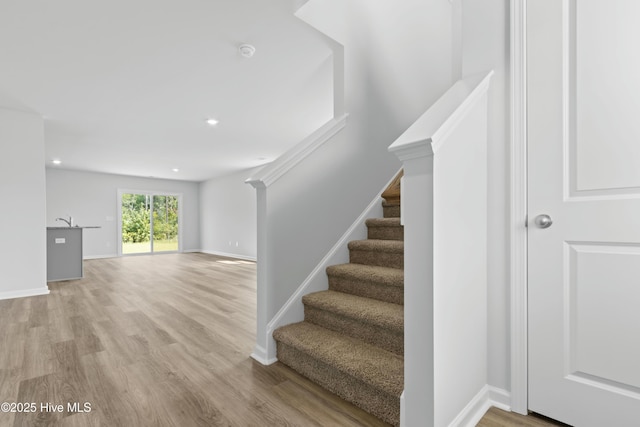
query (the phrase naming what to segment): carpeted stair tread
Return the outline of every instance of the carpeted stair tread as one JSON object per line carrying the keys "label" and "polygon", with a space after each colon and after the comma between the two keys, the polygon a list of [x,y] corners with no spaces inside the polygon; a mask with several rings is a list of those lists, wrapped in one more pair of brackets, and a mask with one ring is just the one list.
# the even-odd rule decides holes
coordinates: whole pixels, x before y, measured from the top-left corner
{"label": "carpeted stair tread", "polygon": [[334,265],[327,267],[326,271],[328,276],[333,276],[353,280],[360,280],[397,287],[404,287],[404,271],[400,269],[380,266],[373,266],[358,264],[348,263],[344,264]]}
{"label": "carpeted stair tread", "polygon": [[384,252],[400,254],[404,254],[404,242],[395,240],[365,239],[367,240],[359,240],[349,241],[348,246],[349,250],[358,250],[367,251]]}
{"label": "carpeted stair tread", "polygon": [[385,199],[382,203],[384,218],[366,219],[367,239],[348,242],[349,263],[326,267],[329,290],[308,294],[301,298],[304,305],[304,321],[278,328],[272,334],[276,342],[278,360],[322,387],[394,426],[399,426],[400,414],[400,396],[404,387],[404,229],[400,222],[400,206],[398,201],[387,203]]}
{"label": "carpeted stair tread", "polygon": [[404,365],[402,357],[361,341],[307,322],[301,322],[276,329],[273,334],[274,339],[309,355],[325,364],[329,365],[343,373],[369,384],[379,390],[392,396],[399,397],[404,387],[403,374]]}
{"label": "carpeted stair tread", "polygon": [[404,355],[403,310],[402,305],[335,291],[321,291],[304,296],[302,300],[304,304],[304,317],[305,321],[348,336],[353,337],[399,355]]}
{"label": "carpeted stair tread", "polygon": [[400,222],[400,218],[396,217],[389,218],[370,218],[365,220],[365,225],[369,227],[402,227],[402,224]]}
{"label": "carpeted stair tread", "polygon": [[349,318],[354,319],[362,323],[373,325],[401,334],[403,333],[403,315],[404,309],[402,305],[395,304],[364,297],[333,291],[321,291],[306,295],[302,298],[303,304]]}

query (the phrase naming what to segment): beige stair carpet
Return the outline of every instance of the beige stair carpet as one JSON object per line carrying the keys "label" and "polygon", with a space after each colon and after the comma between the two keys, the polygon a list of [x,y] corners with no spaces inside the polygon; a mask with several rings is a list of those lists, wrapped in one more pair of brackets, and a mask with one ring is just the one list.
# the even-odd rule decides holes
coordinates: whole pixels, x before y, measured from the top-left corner
{"label": "beige stair carpet", "polygon": [[368,239],[349,242],[350,263],[332,266],[326,269],[330,290],[305,295],[302,300],[305,308],[305,321],[279,328],[272,334],[277,343],[277,356],[280,361],[330,391],[392,425],[399,426],[400,395],[404,387],[403,369],[404,337],[403,305],[404,283],[403,265],[404,257],[404,231],[399,219],[399,206],[383,203],[384,218],[367,219]]}

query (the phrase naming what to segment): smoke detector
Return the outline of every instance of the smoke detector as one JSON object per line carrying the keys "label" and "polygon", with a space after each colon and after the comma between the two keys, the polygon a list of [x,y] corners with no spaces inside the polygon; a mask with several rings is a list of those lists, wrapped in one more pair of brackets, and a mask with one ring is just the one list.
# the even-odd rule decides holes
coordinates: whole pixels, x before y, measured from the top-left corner
{"label": "smoke detector", "polygon": [[255,51],[255,47],[249,44],[241,44],[238,48],[238,50],[241,55],[246,58],[250,58],[254,55]]}

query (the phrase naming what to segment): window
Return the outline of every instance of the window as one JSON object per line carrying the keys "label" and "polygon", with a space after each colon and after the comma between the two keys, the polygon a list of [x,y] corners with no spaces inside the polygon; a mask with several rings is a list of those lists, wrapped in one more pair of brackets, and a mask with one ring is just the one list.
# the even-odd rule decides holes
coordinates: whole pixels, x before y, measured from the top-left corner
{"label": "window", "polygon": [[179,219],[180,215],[181,199],[180,195],[126,191],[119,191],[120,209],[120,231],[121,239],[120,254],[124,255],[135,254],[144,254],[162,252],[178,252],[180,248],[180,223]]}

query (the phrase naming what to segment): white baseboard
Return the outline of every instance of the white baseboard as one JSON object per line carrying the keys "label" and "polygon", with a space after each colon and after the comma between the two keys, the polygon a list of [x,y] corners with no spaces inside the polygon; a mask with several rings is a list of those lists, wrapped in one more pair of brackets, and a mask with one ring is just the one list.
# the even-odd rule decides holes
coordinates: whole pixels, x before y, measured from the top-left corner
{"label": "white baseboard", "polygon": [[[213,255],[239,259],[256,262],[256,257],[253,257],[242,255],[217,251],[209,251],[197,249],[189,249],[187,250],[183,250],[182,253],[203,253]],[[83,256],[83,260],[104,259],[121,257],[117,254],[108,254],[106,255],[93,255]],[[152,255],[150,254],[140,254],[143,255]]]}
{"label": "white baseboard", "polygon": [[508,391],[491,386],[485,385],[449,425],[449,427],[475,427],[490,407],[496,407],[510,412],[510,394]]}
{"label": "white baseboard", "polygon": [[492,406],[501,409],[505,411],[511,411],[511,394],[509,391],[491,386],[487,386],[489,387],[489,400]]}
{"label": "white baseboard", "polygon": [[46,295],[50,293],[48,287],[42,287],[44,288],[39,288],[23,290],[10,291],[0,292],[0,300],[19,298],[35,296]]}
{"label": "white baseboard", "polygon": [[252,358],[263,365],[267,366],[277,362],[279,360],[276,358],[270,358],[267,356],[267,352],[263,347],[256,345],[253,352],[251,354],[251,358]]}
{"label": "white baseboard", "polygon": [[254,261],[254,263],[257,259],[256,257],[252,257],[244,255],[235,254],[233,253],[228,253],[219,251],[197,250],[199,251],[194,250],[193,252],[198,252],[213,255],[226,257],[233,258],[250,261]]}
{"label": "white baseboard", "polygon": [[113,258],[117,258],[119,256],[116,254],[108,254],[106,255],[93,255],[83,256],[83,260],[103,259]]}

